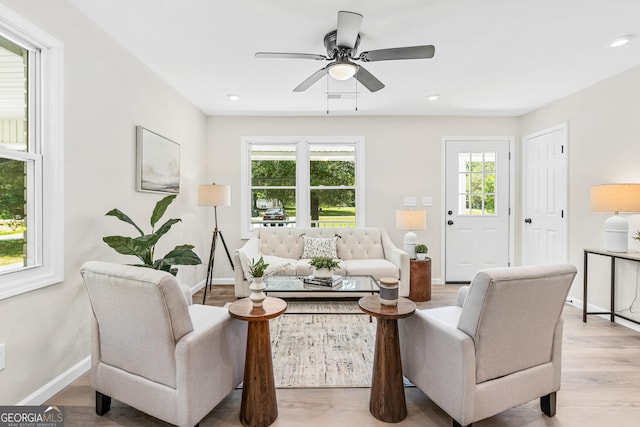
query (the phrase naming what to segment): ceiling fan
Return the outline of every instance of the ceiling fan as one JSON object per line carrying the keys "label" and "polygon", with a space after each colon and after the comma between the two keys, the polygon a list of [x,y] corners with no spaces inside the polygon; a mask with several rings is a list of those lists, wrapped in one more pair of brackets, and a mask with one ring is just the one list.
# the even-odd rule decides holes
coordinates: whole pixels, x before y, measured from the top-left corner
{"label": "ceiling fan", "polygon": [[363,52],[356,57],[356,52],[360,42],[360,36],[359,32],[363,17],[361,14],[345,11],[338,11],[337,29],[326,34],[324,38],[324,44],[328,55],[297,53],[271,52],[259,52],[255,54],[255,58],[276,58],[326,60],[332,62],[311,75],[292,91],[301,92],[306,90],[323,77],[327,73],[337,80],[346,80],[353,77],[370,91],[375,92],[386,86],[362,66],[351,61],[369,62],[406,59],[426,59],[434,57],[435,49],[433,45],[428,45],[405,47],[382,49]]}

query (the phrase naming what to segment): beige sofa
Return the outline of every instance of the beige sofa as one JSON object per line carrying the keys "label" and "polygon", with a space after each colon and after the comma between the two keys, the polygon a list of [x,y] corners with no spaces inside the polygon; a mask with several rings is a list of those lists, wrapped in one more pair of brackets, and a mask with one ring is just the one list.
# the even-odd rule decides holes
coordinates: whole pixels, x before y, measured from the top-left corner
{"label": "beige sofa", "polygon": [[265,274],[298,275],[311,275],[310,259],[301,258],[305,251],[305,241],[309,243],[310,238],[335,238],[335,249],[341,265],[335,274],[350,275],[370,275],[377,279],[384,277],[393,277],[399,280],[399,296],[408,296],[410,273],[409,254],[395,246],[384,229],[371,227],[361,228],[262,228],[255,230],[253,236],[240,248],[234,253],[235,273],[235,296],[244,297],[249,295],[249,278],[248,267],[253,259],[257,259],[262,255],[269,266]]}

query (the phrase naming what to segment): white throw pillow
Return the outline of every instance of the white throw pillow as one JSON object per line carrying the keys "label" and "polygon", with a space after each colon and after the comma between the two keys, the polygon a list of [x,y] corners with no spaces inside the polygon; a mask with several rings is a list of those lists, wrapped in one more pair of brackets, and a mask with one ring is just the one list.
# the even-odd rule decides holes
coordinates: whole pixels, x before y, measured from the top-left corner
{"label": "white throw pillow", "polygon": [[304,244],[302,259],[310,259],[314,257],[328,257],[334,259],[338,258],[336,246],[338,237],[325,238],[319,237],[302,236]]}

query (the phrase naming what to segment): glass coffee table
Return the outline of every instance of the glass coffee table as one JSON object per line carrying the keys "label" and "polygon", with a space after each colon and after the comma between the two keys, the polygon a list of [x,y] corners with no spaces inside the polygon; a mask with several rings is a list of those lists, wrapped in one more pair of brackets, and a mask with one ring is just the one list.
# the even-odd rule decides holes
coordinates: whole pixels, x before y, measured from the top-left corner
{"label": "glass coffee table", "polygon": [[[378,282],[371,276],[343,276],[341,283],[333,287],[308,284],[303,282],[306,276],[269,276],[264,279],[265,286],[264,293],[286,299],[290,303],[286,314],[365,314],[358,309],[356,301],[362,296],[379,294]],[[343,303],[336,302],[343,301]]]}
{"label": "glass coffee table", "polygon": [[334,287],[305,283],[304,280],[307,276],[269,276],[264,278],[265,287],[264,293],[295,293],[297,297],[304,297],[304,293],[325,293],[327,298],[332,298],[331,293],[335,297],[344,297],[351,293],[358,294],[372,294],[379,293],[379,287],[377,281],[371,276],[343,276],[342,280]]}

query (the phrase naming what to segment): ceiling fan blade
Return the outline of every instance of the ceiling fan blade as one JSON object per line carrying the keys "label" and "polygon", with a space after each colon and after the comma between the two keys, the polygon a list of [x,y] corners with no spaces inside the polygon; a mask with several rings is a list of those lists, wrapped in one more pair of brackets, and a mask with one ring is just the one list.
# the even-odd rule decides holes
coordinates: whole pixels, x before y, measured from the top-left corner
{"label": "ceiling fan blade", "polygon": [[361,14],[345,11],[339,11],[338,16],[336,40],[336,46],[353,49],[355,46],[358,36],[363,18]]}
{"label": "ceiling fan blade", "polygon": [[365,62],[408,59],[425,59],[432,58],[435,53],[435,47],[432,45],[425,45],[421,46],[405,47],[375,50],[361,53],[359,59]]}
{"label": "ceiling fan blade", "polygon": [[324,67],[313,74],[295,88],[292,90],[295,92],[301,92],[306,90],[319,80],[326,75],[327,71],[327,67]]}
{"label": "ceiling fan blade", "polygon": [[258,52],[255,54],[255,58],[274,58],[297,59],[305,59],[322,60],[326,60],[327,58],[326,56],[317,54],[292,53],[275,52]]}
{"label": "ceiling fan blade", "polygon": [[358,81],[362,84],[371,92],[375,92],[385,87],[385,85],[363,67],[358,65],[358,70],[354,76]]}

